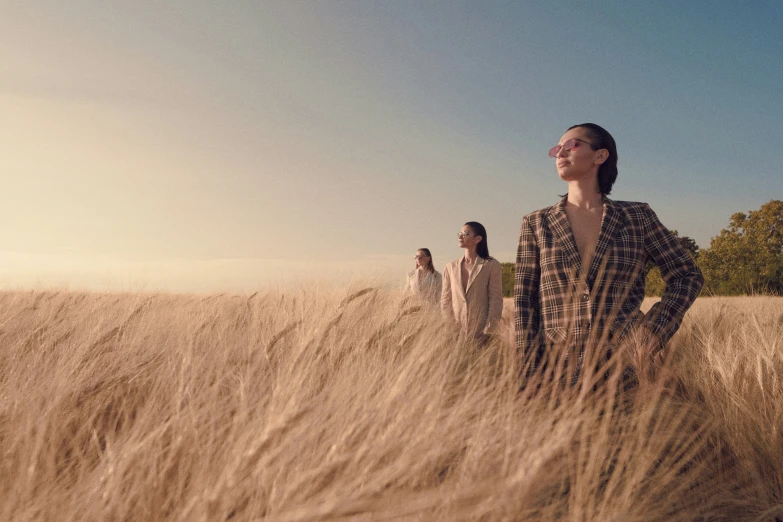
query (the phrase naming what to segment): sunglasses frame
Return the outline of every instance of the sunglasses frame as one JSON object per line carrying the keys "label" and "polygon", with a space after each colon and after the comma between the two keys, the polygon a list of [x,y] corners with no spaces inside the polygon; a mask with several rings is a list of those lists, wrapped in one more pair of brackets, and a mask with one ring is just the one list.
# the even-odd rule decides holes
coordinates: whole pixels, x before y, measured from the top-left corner
{"label": "sunglasses frame", "polygon": [[[565,142],[561,145],[557,145],[553,147],[549,150],[549,157],[555,158],[564,147],[566,151],[568,151],[574,148],[578,148],[577,142],[581,142],[589,145],[592,149],[596,150],[596,146],[591,143],[581,139],[577,138],[571,138]],[[569,147],[564,146],[571,141],[576,142]]]}

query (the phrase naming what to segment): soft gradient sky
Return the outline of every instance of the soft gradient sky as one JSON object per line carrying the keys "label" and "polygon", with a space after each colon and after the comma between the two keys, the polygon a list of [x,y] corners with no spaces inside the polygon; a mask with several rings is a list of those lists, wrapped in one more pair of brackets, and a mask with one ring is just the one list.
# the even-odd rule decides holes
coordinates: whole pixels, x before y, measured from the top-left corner
{"label": "soft gradient sky", "polygon": [[609,129],[618,141],[620,174],[611,197],[650,202],[664,224],[708,247],[733,212],[751,210],[783,195],[783,170],[777,145],[783,136],[783,2],[581,2],[343,1],[217,2],[173,0],[165,2],[65,1],[0,3],[0,287],[51,285],[108,289],[243,290],[307,279],[340,280],[356,274],[401,282],[417,247],[430,247],[438,268],[461,255],[454,236],[465,221],[478,220],[488,228],[490,252],[502,261],[513,261],[521,215],[554,202],[566,190],[546,152],[571,124],[592,121]]}

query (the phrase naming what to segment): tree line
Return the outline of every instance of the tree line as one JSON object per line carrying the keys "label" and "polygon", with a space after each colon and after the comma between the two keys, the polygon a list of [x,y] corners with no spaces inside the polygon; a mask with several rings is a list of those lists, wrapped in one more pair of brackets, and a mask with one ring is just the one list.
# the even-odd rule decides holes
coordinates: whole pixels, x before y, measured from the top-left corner
{"label": "tree line", "polygon": [[[728,227],[711,239],[709,248],[701,249],[691,237],[681,235],[675,230],[671,231],[677,236],[683,247],[696,261],[705,276],[705,285],[701,295],[741,295],[762,294],[783,295],[783,201],[771,200],[758,209],[747,213],[737,212],[730,217]],[[646,282],[646,296],[660,296],[665,288],[665,284],[658,269],[651,261],[645,266]],[[503,273],[503,292],[506,297],[513,297],[515,263],[502,263]]]}

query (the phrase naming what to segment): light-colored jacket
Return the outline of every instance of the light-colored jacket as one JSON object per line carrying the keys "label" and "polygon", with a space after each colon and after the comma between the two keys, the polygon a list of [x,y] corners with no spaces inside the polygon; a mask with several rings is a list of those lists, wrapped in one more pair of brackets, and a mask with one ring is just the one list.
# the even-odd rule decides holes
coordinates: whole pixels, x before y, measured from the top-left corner
{"label": "light-colored jacket", "polygon": [[410,293],[432,304],[437,305],[440,299],[442,284],[442,277],[440,273],[436,271],[432,272],[428,270],[421,270],[415,269],[408,274],[408,279],[406,287],[406,292]]}
{"label": "light-colored jacket", "polygon": [[446,265],[443,272],[443,283],[441,295],[441,309],[445,315],[454,319],[461,327],[462,332],[469,338],[479,338],[484,334],[493,334],[498,332],[503,308],[502,283],[502,266],[495,258],[483,258],[479,257],[470,273],[466,291],[462,281],[462,264],[463,257]]}

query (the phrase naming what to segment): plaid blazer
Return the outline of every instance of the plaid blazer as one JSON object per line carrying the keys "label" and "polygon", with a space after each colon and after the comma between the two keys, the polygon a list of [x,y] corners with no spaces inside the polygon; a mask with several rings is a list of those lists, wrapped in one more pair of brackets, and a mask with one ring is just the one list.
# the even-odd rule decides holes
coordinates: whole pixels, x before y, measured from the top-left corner
{"label": "plaid blazer", "polygon": [[[638,324],[643,324],[659,337],[662,346],[675,334],[687,310],[701,291],[703,280],[701,272],[676,238],[662,224],[647,203],[614,201],[605,198],[600,232],[595,252],[589,267],[583,267],[565,210],[566,196],[557,204],[524,216],[521,227],[516,263],[514,295],[516,340],[519,353],[528,356],[536,349],[539,359],[549,347],[576,348],[583,359],[585,341],[589,338],[607,340],[614,346]],[[658,266],[667,287],[661,299],[646,315],[640,311],[645,285],[645,263],[649,258]]]}

